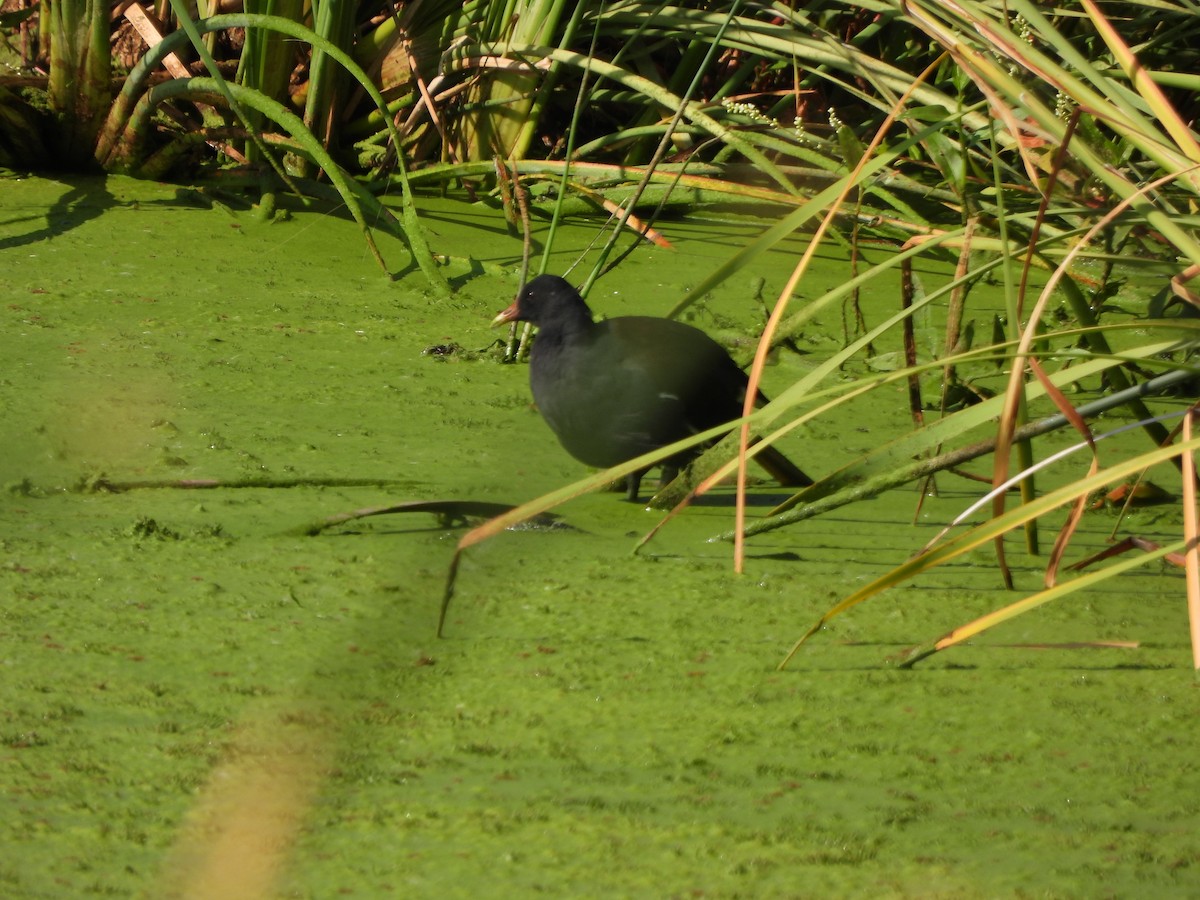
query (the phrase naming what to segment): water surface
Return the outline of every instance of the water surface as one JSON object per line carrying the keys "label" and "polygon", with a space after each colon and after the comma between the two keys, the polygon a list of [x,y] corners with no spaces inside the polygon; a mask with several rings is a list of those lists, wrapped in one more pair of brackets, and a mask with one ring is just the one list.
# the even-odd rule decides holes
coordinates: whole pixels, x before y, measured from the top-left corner
{"label": "water surface", "polygon": [[[752,541],[746,576],[732,575],[729,547],[705,539],[730,527],[728,493],[688,512],[636,558],[631,546],[659,517],[610,494],[589,495],[558,510],[571,527],[508,533],[466,554],[444,640],[433,635],[446,567],[459,534],[427,513],[371,518],[305,537],[303,525],[357,508],[430,498],[519,503],[583,475],[530,407],[525,367],[501,365],[489,319],[511,299],[521,247],[494,211],[462,199],[423,198],[421,207],[457,292],[440,300],[414,271],[393,281],[376,268],[352,222],[310,211],[268,224],[175,187],[117,179],[69,181],[0,180],[2,496],[0,500],[0,765],[3,769],[0,888],[5,896],[575,896],[1193,896],[1200,888],[1196,830],[1200,785],[1190,758],[1200,698],[1190,668],[1181,574],[1156,567],[1018,619],[910,672],[886,667],[886,657],[1007,602],[988,549],[873,600],[833,623],[781,674],[774,668],[796,637],[833,602],[911,555],[978,493],[974,485],[948,477],[914,522],[915,494],[903,490]],[[591,295],[604,314],[659,313],[766,225],[703,211],[662,227],[678,248],[637,253]],[[800,433],[785,446],[818,475],[909,427],[899,387]],[[751,276],[736,276],[693,312],[693,323],[729,340],[763,319]],[[771,392],[835,351],[842,339],[840,312],[821,316],[766,375]],[[799,238],[759,262],[768,303],[794,264]],[[1179,532],[1175,509],[1140,510],[1130,529],[1163,541]],[[847,264],[830,253],[803,288],[809,298],[848,278]],[[575,220],[554,259],[560,271],[594,235],[595,223]],[[1036,591],[1044,562],[1009,544],[1020,590]],[[1087,517],[1077,555],[1100,548],[1114,519],[1102,510]],[[407,265],[402,245],[382,237],[381,248],[397,272]],[[864,298],[875,320],[894,311],[895,296]],[[1136,649],[1046,646],[1099,641],[1137,642]],[[216,489],[183,488],[187,479],[217,479]],[[759,514],[777,490],[756,488]]]}

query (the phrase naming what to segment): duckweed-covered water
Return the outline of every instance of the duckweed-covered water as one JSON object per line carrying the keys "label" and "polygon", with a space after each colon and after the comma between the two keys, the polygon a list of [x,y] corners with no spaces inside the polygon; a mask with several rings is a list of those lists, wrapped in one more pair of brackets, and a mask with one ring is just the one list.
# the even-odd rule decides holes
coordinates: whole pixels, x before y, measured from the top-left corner
{"label": "duckweed-covered water", "polygon": [[[511,299],[520,247],[495,212],[465,199],[421,201],[457,293],[441,300],[412,272],[393,282],[376,268],[352,223],[309,211],[267,224],[179,188],[119,180],[0,180],[0,409],[4,431],[0,467],[0,894],[7,897],[685,897],[1188,897],[1200,893],[1200,782],[1193,759],[1200,694],[1190,669],[1181,575],[1156,567],[1018,619],[909,672],[886,667],[887,656],[1015,599],[1000,589],[989,549],[873,600],[834,622],[781,673],[774,668],[798,635],[831,604],[913,553],[977,494],[969,483],[947,478],[913,524],[915,496],[906,490],[752,541],[746,576],[731,574],[729,547],[705,539],[728,528],[732,509],[724,492],[675,521],[638,557],[631,546],[659,517],[604,493],[561,507],[563,526],[507,533],[465,555],[444,640],[433,635],[447,564],[460,533],[426,512],[365,519],[306,537],[304,527],[339,512],[412,500],[524,501],[581,475],[530,407],[525,367],[501,365],[488,322]],[[764,226],[700,211],[663,228],[678,248],[635,253],[590,298],[606,314],[659,313]],[[906,400],[898,388],[797,436],[787,448],[815,475],[907,428]],[[737,276],[695,312],[694,323],[727,338],[761,318],[750,276]],[[768,391],[834,351],[843,326],[831,313],[768,373]],[[1178,533],[1175,509],[1141,510],[1131,528],[1151,539]],[[758,263],[768,301],[787,278],[797,244]],[[1078,555],[1102,547],[1113,517],[1099,510],[1086,518]],[[593,222],[568,228],[555,262],[560,272],[593,235]],[[1018,587],[1036,590],[1043,564],[1011,542]],[[829,257],[807,285],[809,297],[848,277],[845,262]],[[383,252],[401,270],[406,251],[384,237]],[[875,296],[868,315],[891,314],[896,298]],[[768,486],[756,490],[756,512],[779,496]]]}

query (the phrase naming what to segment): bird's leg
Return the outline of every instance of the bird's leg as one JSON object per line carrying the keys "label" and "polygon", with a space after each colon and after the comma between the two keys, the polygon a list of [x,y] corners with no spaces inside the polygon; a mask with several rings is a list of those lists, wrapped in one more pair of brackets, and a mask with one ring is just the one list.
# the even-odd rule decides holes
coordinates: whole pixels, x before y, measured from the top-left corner
{"label": "bird's leg", "polygon": [[627,490],[626,495],[626,500],[630,502],[637,502],[640,486],[640,482],[646,470],[628,474],[626,481]]}

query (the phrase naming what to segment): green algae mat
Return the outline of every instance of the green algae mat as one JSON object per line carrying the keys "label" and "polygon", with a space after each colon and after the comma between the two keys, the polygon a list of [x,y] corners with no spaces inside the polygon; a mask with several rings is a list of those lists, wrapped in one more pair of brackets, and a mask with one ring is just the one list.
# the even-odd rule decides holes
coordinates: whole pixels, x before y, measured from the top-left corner
{"label": "green algae mat", "polygon": [[[1193,753],[1200,693],[1191,671],[1181,574],[1155,566],[1018,619],[910,671],[887,667],[888,656],[1008,602],[987,550],[890,592],[838,619],[781,673],[775,667],[795,639],[830,605],[914,553],[976,495],[967,483],[948,480],[914,520],[915,495],[899,491],[751,541],[746,576],[732,575],[729,546],[707,540],[730,527],[732,500],[720,491],[670,524],[638,557],[630,549],[659,516],[603,493],[562,506],[557,521],[501,535],[464,555],[444,639],[434,637],[440,596],[461,523],[423,511],[368,518],[308,533],[308,526],[357,509],[421,501],[518,504],[582,475],[530,406],[525,366],[503,366],[488,321],[511,300],[520,248],[495,212],[462,199],[423,199],[421,207],[456,293],[440,299],[415,272],[385,278],[346,219],[302,210],[266,223],[190,190],[118,179],[66,181],[0,179],[0,410],[4,428],[0,467],[0,889],[2,897],[947,897],[1188,897],[1200,894],[1200,784]],[[697,214],[666,226],[678,249],[635,254],[591,296],[608,314],[661,313],[760,226]],[[905,430],[907,412],[899,389],[844,423],[821,423],[785,446],[814,475]],[[692,320],[716,335],[753,322],[747,278],[721,287]],[[840,322],[823,323],[766,375],[768,392],[837,344]],[[1133,526],[1151,540],[1179,533],[1176,510],[1139,510]],[[783,284],[796,248],[786,245],[761,263],[769,291]],[[559,271],[595,233],[582,219],[564,230]],[[1113,517],[1102,510],[1086,516],[1080,542],[1102,548]],[[1035,590],[1042,561],[1011,549],[1016,580]],[[844,264],[831,257],[815,279],[845,280]],[[752,512],[780,499],[769,485],[754,489]],[[383,238],[382,252],[403,269],[405,248]]]}

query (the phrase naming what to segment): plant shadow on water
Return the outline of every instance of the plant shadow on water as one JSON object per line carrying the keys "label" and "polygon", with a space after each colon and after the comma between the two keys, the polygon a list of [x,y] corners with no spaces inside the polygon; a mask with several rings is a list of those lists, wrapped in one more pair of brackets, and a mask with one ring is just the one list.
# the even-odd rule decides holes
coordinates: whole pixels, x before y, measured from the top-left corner
{"label": "plant shadow on water", "polygon": [[55,238],[98,217],[118,205],[118,200],[108,192],[105,179],[83,179],[62,183],[63,191],[48,208],[36,203],[27,207],[5,204],[4,234],[0,239],[0,251],[29,246]]}
{"label": "plant shadow on water", "polygon": [[[751,541],[747,575],[731,574],[728,545],[707,541],[729,527],[728,493],[707,496],[636,557],[631,547],[660,517],[605,493],[578,498],[557,511],[575,528],[506,533],[466,553],[446,639],[433,638],[438,601],[458,532],[381,518],[311,537],[296,529],[337,512],[445,496],[503,503],[545,492],[582,474],[528,404],[527,371],[488,358],[433,360],[420,351],[449,337],[463,346],[486,346],[489,321],[514,282],[482,275],[447,303],[372,271],[352,223],[300,212],[292,222],[231,228],[224,212],[171,205],[172,188],[113,179],[103,189],[120,202],[6,258],[5,378],[0,394],[11,450],[3,461],[3,721],[0,750],[6,789],[0,881],[7,896],[182,895],[226,871],[272,896],[480,896],[503,884],[514,895],[904,896],[1188,895],[1196,885],[1199,778],[1186,761],[1200,696],[1189,676],[1178,574],[1151,570],[1016,620],[911,672],[880,665],[890,655],[1005,601],[986,549],[899,587],[837,620],[781,674],[774,668],[799,631],[836,601],[913,552],[964,506],[956,488],[927,501],[913,527],[914,493],[903,491]],[[869,401],[845,429],[822,423],[787,446],[806,467],[830,472],[855,444],[881,443],[903,428],[899,391]],[[687,226],[676,270],[634,259],[613,277],[629,290],[613,303],[630,312],[649,278],[673,293],[708,252],[699,226]],[[86,492],[64,489],[101,470],[112,480],[293,478],[294,488]],[[54,207],[69,185],[5,182],[5,208]],[[447,245],[478,236],[452,230],[458,199],[421,198],[442,212]],[[1104,511],[1085,516],[1084,545],[1101,547],[1112,518]],[[1041,572],[1011,541],[1015,577],[1030,588]],[[1171,512],[1135,512],[1146,533],[1178,528]],[[764,277],[778,283],[792,248],[764,261]],[[156,242],[137,257],[121,252],[149,230]],[[752,493],[752,513],[780,499],[770,488]],[[83,429],[66,426],[98,404],[105,414]],[[726,313],[733,287],[716,292],[710,308]],[[190,252],[197,232],[207,234],[209,260]],[[316,482],[341,477],[379,481],[380,487]],[[586,243],[590,229],[566,229],[564,242]],[[773,379],[808,359],[785,355]],[[506,259],[500,243],[477,254]]]}

